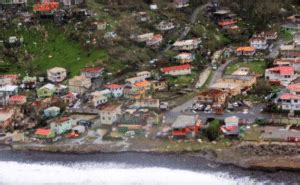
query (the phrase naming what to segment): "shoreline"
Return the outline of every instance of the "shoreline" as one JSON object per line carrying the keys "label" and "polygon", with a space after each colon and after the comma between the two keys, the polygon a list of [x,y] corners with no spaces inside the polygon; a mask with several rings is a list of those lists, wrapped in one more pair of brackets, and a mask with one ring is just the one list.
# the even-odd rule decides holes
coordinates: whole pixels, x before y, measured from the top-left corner
{"label": "shoreline", "polygon": [[[147,149],[139,149],[129,148],[125,149],[121,147],[117,150],[114,146],[111,148],[101,144],[95,144],[91,145],[87,144],[79,145],[61,145],[57,144],[45,145],[34,146],[29,144],[0,144],[0,149],[2,146],[6,150],[26,152],[40,152],[44,153],[67,154],[76,154],[80,155],[89,154],[108,154],[131,153],[141,153],[157,155],[171,154],[182,155],[186,155],[197,158],[201,158],[218,164],[227,165],[232,165],[238,167],[242,169],[250,170],[269,171],[277,171],[281,170],[294,172],[300,170],[300,154],[288,155],[289,154],[281,155],[254,155],[250,153],[244,156],[243,151],[240,151],[241,147],[245,147],[246,146],[250,148],[256,146],[260,146],[260,145],[249,144],[241,144],[237,146],[218,149],[204,148],[196,150],[188,150],[186,149],[179,151],[172,150],[168,151],[163,151],[156,149],[151,148]],[[267,148],[269,145],[261,145],[261,148]],[[281,145],[271,145],[274,147],[278,147]]]}

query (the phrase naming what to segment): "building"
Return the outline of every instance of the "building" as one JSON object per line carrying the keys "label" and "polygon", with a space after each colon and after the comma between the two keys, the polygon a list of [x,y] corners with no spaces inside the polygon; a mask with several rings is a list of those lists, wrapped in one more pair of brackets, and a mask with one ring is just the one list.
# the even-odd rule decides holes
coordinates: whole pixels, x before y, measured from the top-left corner
{"label": "building", "polygon": [[44,110],[43,113],[44,111],[44,116],[46,116],[48,118],[52,118],[56,117],[60,114],[60,110],[62,110],[58,107],[55,106],[51,107],[50,107]]}
{"label": "building", "polygon": [[41,139],[54,139],[55,137],[55,132],[54,132],[50,129],[46,129],[40,128],[36,130],[34,135],[35,135],[36,138]]}
{"label": "building", "polygon": [[185,64],[193,62],[193,61],[195,58],[195,56],[191,53],[187,53],[186,52],[178,54],[175,58],[180,64]]}
{"label": "building", "polygon": [[138,107],[147,108],[156,108],[158,109],[160,105],[160,100],[158,99],[149,98],[145,98],[145,99],[138,100],[135,105]]}
{"label": "building", "polygon": [[291,59],[278,59],[273,62],[274,65],[279,66],[289,66],[294,68],[296,70],[294,71],[300,72],[300,58],[298,57],[299,58]]}
{"label": "building", "polygon": [[161,44],[163,40],[163,36],[161,34],[157,34],[155,35],[150,39],[146,41],[146,45],[149,46],[154,47],[158,47],[160,44],[161,46]]}
{"label": "building", "polygon": [[121,109],[121,105],[114,105],[110,104],[112,105],[108,105],[102,108],[99,113],[100,115],[101,124],[106,125],[112,125],[117,121],[119,116],[122,114]]}
{"label": "building", "polygon": [[77,76],[73,77],[73,78],[69,80],[69,90],[72,92],[79,94],[83,94],[88,90],[89,90],[92,85],[91,80],[91,79],[84,76]]}
{"label": "building", "polygon": [[278,33],[276,32],[270,31],[268,32],[262,32],[254,34],[253,37],[258,38],[264,38],[268,41],[275,41],[278,37]]}
{"label": "building", "polygon": [[224,29],[232,28],[234,26],[238,23],[238,20],[234,19],[230,19],[228,20],[222,20],[218,22],[218,26],[219,26]]}
{"label": "building", "polygon": [[172,125],[172,136],[175,138],[187,138],[189,139],[197,137],[200,131],[201,131],[202,125],[201,120],[196,118],[196,116],[190,115],[182,115],[178,116],[174,123]]}
{"label": "building", "polygon": [[69,7],[79,5],[84,3],[84,0],[61,0],[61,1],[64,6]]}
{"label": "building", "polygon": [[37,81],[37,77],[35,77],[25,76],[22,81],[24,89],[34,89],[36,87]]}
{"label": "building", "polygon": [[87,67],[89,68],[84,68],[80,70],[81,74],[80,75],[91,79],[98,78],[102,77],[104,69],[105,68],[97,67]]}
{"label": "building", "polygon": [[139,34],[136,38],[136,41],[139,42],[146,42],[148,40],[152,39],[154,35],[154,33],[148,33],[140,35]]}
{"label": "building", "polygon": [[288,17],[286,21],[282,26],[281,24],[281,28],[286,31],[293,33],[298,32],[300,31],[300,15],[294,15],[289,17]]}
{"label": "building", "polygon": [[233,96],[235,96],[241,94],[242,91],[240,86],[238,84],[234,83],[226,83],[222,82],[220,83],[216,83],[210,86],[211,89],[216,89],[224,91],[228,93],[228,95]]}
{"label": "building", "polygon": [[1,75],[0,78],[0,87],[3,87],[9,85],[13,85],[17,82],[13,79],[15,78],[12,78],[6,75]]}
{"label": "building", "polygon": [[285,86],[289,85],[292,81],[296,79],[296,77],[295,72],[293,67],[285,66],[278,66],[280,67],[275,67],[267,69],[266,68],[265,75],[265,79],[273,83],[278,83],[284,86]]}
{"label": "building", "polygon": [[199,38],[195,39],[193,39],[180,41],[176,41],[173,45],[174,50],[183,51],[188,51],[196,49],[198,49],[199,46],[201,42],[201,39]]}
{"label": "building", "polygon": [[135,83],[134,86],[135,87],[141,91],[149,91],[151,88],[151,83],[149,81],[145,80],[144,81]]}
{"label": "building", "polygon": [[63,97],[63,102],[67,105],[72,105],[77,99],[76,94],[71,92],[69,92],[64,96]]}
{"label": "building", "polygon": [[225,136],[230,137],[240,136],[239,135],[239,118],[235,116],[231,116],[233,117],[229,117],[225,118],[224,123],[225,121],[225,125],[221,127],[221,130]]}
{"label": "building", "polygon": [[254,37],[250,39],[250,45],[258,50],[264,50],[268,48],[269,46],[266,38],[264,37]]}
{"label": "building", "polygon": [[232,73],[232,75],[236,75],[245,76],[250,75],[250,69],[246,67],[242,67],[238,69]]}
{"label": "building", "polygon": [[67,72],[66,69],[59,67],[54,67],[54,68],[47,70],[47,76],[48,80],[54,83],[58,83],[63,81],[67,76]]}
{"label": "building", "polygon": [[162,72],[166,75],[177,76],[184,75],[188,75],[192,73],[192,66],[188,64],[183,65],[175,66],[174,66],[162,68],[161,71]]}
{"label": "building", "polygon": [[0,109],[0,132],[2,129],[2,131],[12,125],[12,124],[14,120],[15,110],[13,109],[4,108]]}
{"label": "building", "polygon": [[100,91],[96,91],[96,92],[91,93],[92,101],[94,107],[97,107],[104,104],[108,102],[108,97]]}
{"label": "building", "polygon": [[160,91],[164,90],[168,88],[168,85],[166,80],[153,80],[152,82],[151,80],[152,88],[154,91]]}
{"label": "building", "polygon": [[12,105],[23,105],[27,102],[27,98],[26,96],[18,95],[13,95],[15,96],[11,96],[9,99],[9,104]]}
{"label": "building", "polygon": [[256,84],[257,80],[255,75],[225,75],[220,79],[219,78],[218,83],[229,83],[238,84],[242,90],[246,90],[251,88]]}
{"label": "building", "polygon": [[123,96],[124,86],[116,84],[112,84],[104,86],[109,90],[110,90],[111,93],[114,98],[118,98],[122,96]]}
{"label": "building", "polygon": [[136,83],[144,81],[146,79],[144,75],[140,75],[142,76],[138,76],[131,78],[126,79],[125,82],[129,85],[134,85]]}
{"label": "building", "polygon": [[48,83],[37,90],[37,94],[38,98],[45,98],[52,97],[56,91],[56,89],[55,85]]}
{"label": "building", "polygon": [[238,47],[236,50],[237,57],[238,56],[245,56],[250,57],[254,56],[256,52],[256,48],[255,47],[251,47],[245,46],[247,47]]}
{"label": "building", "polygon": [[4,93],[8,93],[10,96],[17,95],[18,93],[18,86],[14,85],[7,85],[5,86],[4,86],[0,88],[0,92]]}
{"label": "building", "polygon": [[6,106],[9,104],[9,94],[4,92],[0,92],[0,106],[3,106],[1,107]]}
{"label": "building", "polygon": [[282,109],[282,110],[295,111],[299,111],[300,109],[300,84],[298,83],[296,84],[291,84],[287,86],[287,88],[288,92],[281,94],[275,101],[276,104],[277,102],[278,107]]}
{"label": "building", "polygon": [[140,71],[142,72],[137,72],[136,75],[138,77],[143,77],[145,79],[151,78],[151,72],[147,71]]}
{"label": "building", "polygon": [[225,103],[226,105],[227,96],[228,98],[228,93],[224,91],[217,89],[208,89],[202,92],[198,95],[198,102],[205,105],[214,105],[224,107]]}
{"label": "building", "polygon": [[166,21],[164,20],[162,21],[158,24],[156,25],[156,29],[162,31],[168,31],[174,29],[175,27],[174,23],[171,21]]}
{"label": "building", "polygon": [[188,7],[190,2],[190,0],[173,0],[174,6],[179,9],[182,8]]}
{"label": "building", "polygon": [[73,120],[67,117],[61,117],[63,118],[59,118],[53,121],[50,125],[52,131],[59,135],[65,133],[70,130],[72,129],[72,128],[75,124]]}
{"label": "building", "polygon": [[0,0],[0,5],[4,6],[13,5],[26,5],[27,4],[27,0]]}

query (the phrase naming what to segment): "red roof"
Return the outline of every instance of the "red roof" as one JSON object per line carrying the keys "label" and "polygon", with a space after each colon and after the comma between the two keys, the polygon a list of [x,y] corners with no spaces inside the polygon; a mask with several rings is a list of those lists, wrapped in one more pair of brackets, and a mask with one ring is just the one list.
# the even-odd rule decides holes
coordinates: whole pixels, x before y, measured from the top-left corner
{"label": "red roof", "polygon": [[226,21],[227,20],[218,22],[218,25],[222,27],[236,24],[238,21],[236,20],[228,20]]}
{"label": "red roof", "polygon": [[75,97],[75,95],[71,92],[67,92],[69,93],[65,96],[71,98]]}
{"label": "red roof", "polygon": [[12,96],[8,99],[11,101],[18,102],[26,101],[26,96],[18,95],[14,95],[16,96]]}
{"label": "red roof", "polygon": [[115,84],[112,84],[104,86],[109,89],[118,89],[124,87],[121,85]]}
{"label": "red roof", "polygon": [[100,67],[88,67],[90,68],[85,68],[81,69],[81,73],[82,72],[97,73],[102,71],[104,69]]}
{"label": "red roof", "polygon": [[43,129],[39,128],[41,129],[37,129],[35,133],[35,135],[49,136],[47,135],[51,134],[52,131],[49,129]]}
{"label": "red roof", "polygon": [[294,68],[289,66],[281,66],[277,67],[274,67],[267,70],[278,73],[281,75],[293,75],[294,73]]}
{"label": "red roof", "polygon": [[300,100],[300,95],[296,95],[288,93],[284,94],[279,97],[279,99],[284,100],[288,100],[295,99]]}
{"label": "red roof", "polygon": [[38,3],[34,5],[33,10],[37,12],[43,12],[55,10],[59,8],[59,3],[57,2],[46,2],[42,3]]}
{"label": "red roof", "polygon": [[18,75],[14,74],[2,74],[4,75],[0,75],[0,77],[5,78],[9,78],[13,80],[17,80],[18,79]]}
{"label": "red roof", "polygon": [[287,87],[289,90],[296,92],[300,92],[300,83],[296,83],[298,84],[292,84]]}
{"label": "red roof", "polygon": [[192,66],[188,64],[184,64],[186,65],[180,65],[176,66],[166,67],[161,69],[162,72],[168,72],[172,71],[181,70],[190,69]]}

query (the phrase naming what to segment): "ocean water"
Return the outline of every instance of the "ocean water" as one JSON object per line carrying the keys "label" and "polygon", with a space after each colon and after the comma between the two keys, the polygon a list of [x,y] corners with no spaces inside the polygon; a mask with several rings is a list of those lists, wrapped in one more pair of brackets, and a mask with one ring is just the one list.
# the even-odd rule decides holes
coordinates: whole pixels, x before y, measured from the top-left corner
{"label": "ocean water", "polygon": [[38,163],[26,163],[10,161],[0,162],[0,184],[23,185],[47,184],[70,185],[72,184],[77,185],[93,184],[98,185],[202,185],[227,185],[246,184],[250,185],[255,184],[264,184],[261,182],[257,182],[257,181],[247,177],[235,178],[230,176],[230,174],[222,172],[199,172],[187,170],[173,169],[158,167],[136,167],[125,164],[111,163],[88,163],[72,164],[68,165],[64,164]]}

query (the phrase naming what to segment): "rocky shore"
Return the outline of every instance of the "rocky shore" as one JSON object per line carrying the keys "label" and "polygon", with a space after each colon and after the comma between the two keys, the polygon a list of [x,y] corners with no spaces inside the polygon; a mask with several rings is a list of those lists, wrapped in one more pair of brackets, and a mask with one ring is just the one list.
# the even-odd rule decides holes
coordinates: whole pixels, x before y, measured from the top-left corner
{"label": "rocky shore", "polygon": [[10,145],[12,150],[21,151],[36,151],[40,152],[63,153],[81,154],[96,153],[110,153],[133,152],[145,153],[162,154],[172,154],[172,153],[184,155],[189,155],[195,157],[200,157],[217,163],[233,165],[246,169],[261,170],[288,170],[293,171],[300,170],[300,148],[297,144],[281,143],[259,143],[243,142],[233,146],[223,147],[212,147],[194,148],[186,147],[176,149],[165,146],[156,146],[154,145],[141,147],[137,145],[130,145],[126,142],[109,142],[101,144],[84,144],[78,145],[56,144],[14,144]]}

